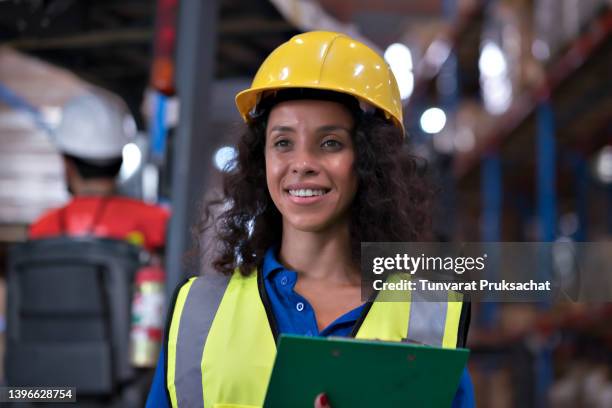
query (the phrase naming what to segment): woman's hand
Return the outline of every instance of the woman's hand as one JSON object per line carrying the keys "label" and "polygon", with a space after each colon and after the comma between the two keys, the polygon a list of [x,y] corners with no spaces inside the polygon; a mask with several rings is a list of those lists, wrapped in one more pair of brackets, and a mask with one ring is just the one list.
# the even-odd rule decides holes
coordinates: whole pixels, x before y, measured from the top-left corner
{"label": "woman's hand", "polygon": [[324,393],[322,393],[317,395],[314,402],[314,408],[331,408],[327,395]]}

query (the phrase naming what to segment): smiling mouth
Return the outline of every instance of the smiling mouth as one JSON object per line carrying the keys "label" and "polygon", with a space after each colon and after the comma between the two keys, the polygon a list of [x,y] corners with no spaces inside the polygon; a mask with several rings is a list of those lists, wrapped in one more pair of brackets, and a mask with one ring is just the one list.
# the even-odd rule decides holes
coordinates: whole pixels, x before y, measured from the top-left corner
{"label": "smiling mouth", "polygon": [[288,194],[294,197],[313,197],[322,196],[326,194],[331,190],[329,189],[292,189],[290,190],[285,190],[289,193]]}

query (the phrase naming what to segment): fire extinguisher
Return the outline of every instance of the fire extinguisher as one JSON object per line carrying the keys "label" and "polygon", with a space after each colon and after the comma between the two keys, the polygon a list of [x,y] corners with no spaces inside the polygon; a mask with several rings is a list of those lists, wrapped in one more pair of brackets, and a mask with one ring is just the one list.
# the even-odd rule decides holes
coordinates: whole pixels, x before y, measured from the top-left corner
{"label": "fire extinguisher", "polygon": [[136,367],[155,367],[162,341],[163,325],[163,315],[165,303],[165,274],[162,268],[156,265],[150,265],[142,268],[136,273],[135,288],[132,307],[131,348],[131,362]]}

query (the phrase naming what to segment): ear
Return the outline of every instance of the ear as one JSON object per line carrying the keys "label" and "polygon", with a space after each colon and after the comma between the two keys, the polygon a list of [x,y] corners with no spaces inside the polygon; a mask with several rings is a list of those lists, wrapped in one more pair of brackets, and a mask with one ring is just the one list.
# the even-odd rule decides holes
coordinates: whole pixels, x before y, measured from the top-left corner
{"label": "ear", "polygon": [[76,171],[76,169],[74,163],[68,157],[64,156],[63,155],[63,160],[65,171],[67,177],[71,177]]}
{"label": "ear", "polygon": [[80,174],[79,174],[75,164],[71,159],[65,156],[64,155],[63,159],[65,171],[66,183],[70,184],[79,180],[80,178]]}

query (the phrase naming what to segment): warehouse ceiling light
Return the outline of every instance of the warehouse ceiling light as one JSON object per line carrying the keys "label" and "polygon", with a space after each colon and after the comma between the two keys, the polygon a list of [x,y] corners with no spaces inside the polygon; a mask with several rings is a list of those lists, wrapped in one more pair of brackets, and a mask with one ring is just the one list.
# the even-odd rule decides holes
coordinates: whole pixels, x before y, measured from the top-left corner
{"label": "warehouse ceiling light", "polygon": [[504,75],[507,73],[507,65],[506,60],[501,50],[498,45],[490,41],[486,41],[483,46],[479,60],[479,69],[482,76],[491,77],[496,77]]}
{"label": "warehouse ceiling light", "polygon": [[224,146],[217,150],[214,156],[214,162],[216,167],[221,171],[228,172],[232,170],[235,165],[233,162],[237,154],[235,148],[231,146]]}
{"label": "warehouse ceiling light", "polygon": [[481,54],[479,60],[480,80],[483,98],[486,110],[495,115],[504,113],[509,108],[512,101],[512,85],[508,73],[508,68],[505,56],[499,46],[495,43],[491,41],[485,41],[482,47]]}
{"label": "warehouse ceiling light", "polygon": [[422,115],[420,119],[420,125],[423,131],[429,134],[437,134],[443,129],[446,124],[446,116],[445,112],[441,108],[433,107],[426,110]]}
{"label": "warehouse ceiling light", "polygon": [[401,98],[405,99],[409,98],[413,91],[414,87],[413,61],[410,49],[404,45],[399,43],[394,43],[387,48],[384,54],[384,58],[389,65],[398,83]]}

